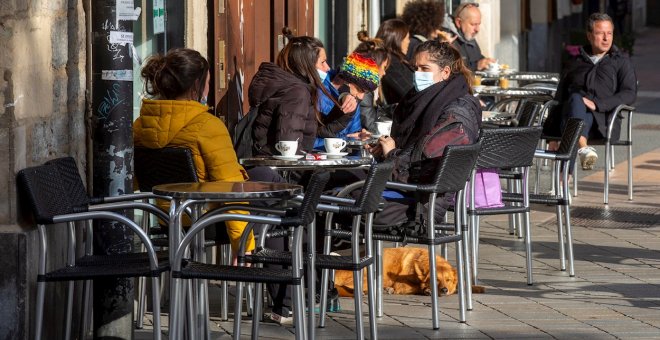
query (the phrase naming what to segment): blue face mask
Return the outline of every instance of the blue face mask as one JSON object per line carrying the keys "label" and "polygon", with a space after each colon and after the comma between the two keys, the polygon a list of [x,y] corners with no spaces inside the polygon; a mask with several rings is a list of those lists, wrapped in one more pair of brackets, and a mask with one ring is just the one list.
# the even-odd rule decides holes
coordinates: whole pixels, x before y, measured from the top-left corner
{"label": "blue face mask", "polygon": [[416,71],[414,75],[414,81],[415,87],[418,92],[420,92],[434,84],[433,76],[433,72],[422,72]]}
{"label": "blue face mask", "polygon": [[321,70],[317,69],[317,71],[319,75],[321,82],[324,82],[328,75],[327,72],[325,72]]}

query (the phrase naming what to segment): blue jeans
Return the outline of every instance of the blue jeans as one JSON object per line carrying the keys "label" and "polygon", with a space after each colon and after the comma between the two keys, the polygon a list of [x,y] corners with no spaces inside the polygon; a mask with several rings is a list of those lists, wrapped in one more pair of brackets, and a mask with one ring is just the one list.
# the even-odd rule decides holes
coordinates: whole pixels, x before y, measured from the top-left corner
{"label": "blue jeans", "polygon": [[592,113],[587,108],[583,101],[583,96],[578,93],[574,93],[570,95],[568,100],[564,106],[564,111],[562,123],[561,127],[563,132],[566,123],[569,118],[576,118],[584,120],[584,127],[581,133],[581,135],[588,139],[590,132],[593,125],[594,117]]}

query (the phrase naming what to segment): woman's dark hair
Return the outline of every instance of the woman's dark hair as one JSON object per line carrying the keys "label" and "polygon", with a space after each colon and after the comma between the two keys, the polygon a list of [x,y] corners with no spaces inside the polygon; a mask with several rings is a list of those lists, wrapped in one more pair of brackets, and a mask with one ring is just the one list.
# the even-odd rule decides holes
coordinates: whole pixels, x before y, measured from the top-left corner
{"label": "woman's dark hair", "polygon": [[422,0],[414,0],[406,4],[403,9],[402,18],[409,26],[411,35],[421,35],[427,38],[429,37],[431,33],[440,28],[444,17],[444,5],[443,1]]}
{"label": "woman's dark hair", "polygon": [[186,95],[187,94],[196,100],[200,100],[202,96],[209,70],[209,63],[199,52],[191,49],[183,48],[177,48],[169,51],[164,55],[160,54],[149,57],[141,71],[141,75],[145,80],[145,85],[146,91],[149,95],[163,99],[172,100]]}
{"label": "woman's dark hair", "polygon": [[389,53],[385,48],[382,40],[378,38],[369,38],[367,31],[361,31],[357,33],[358,40],[362,42],[355,48],[353,52],[367,56],[374,60],[379,67],[385,62],[389,60]]}
{"label": "woman's dark hair", "polygon": [[[471,72],[465,65],[459,51],[447,42],[440,42],[436,40],[429,40],[424,42],[418,46],[415,52],[415,57],[422,52],[429,52],[430,61],[441,67],[439,68],[449,67],[451,75],[460,75],[464,76],[467,83],[470,84],[472,76]],[[472,93],[471,87],[469,92]]]}
{"label": "woman's dark hair", "polygon": [[403,20],[397,19],[388,19],[381,24],[376,35],[376,38],[382,40],[385,48],[387,50],[391,57],[396,57],[399,61],[404,62],[407,60],[403,53],[401,44],[409,32],[408,25]]}
{"label": "woman's dark hair", "polygon": [[306,36],[293,36],[291,31],[288,27],[284,27],[281,32],[288,38],[288,43],[279,53],[276,60],[276,64],[281,68],[288,72],[293,74],[309,85],[309,89],[313,105],[315,109],[318,121],[320,122],[320,115],[316,104],[318,99],[318,89],[322,91],[330,98],[332,98],[323,85],[316,68],[316,64],[321,50],[324,46],[322,42],[317,38]]}

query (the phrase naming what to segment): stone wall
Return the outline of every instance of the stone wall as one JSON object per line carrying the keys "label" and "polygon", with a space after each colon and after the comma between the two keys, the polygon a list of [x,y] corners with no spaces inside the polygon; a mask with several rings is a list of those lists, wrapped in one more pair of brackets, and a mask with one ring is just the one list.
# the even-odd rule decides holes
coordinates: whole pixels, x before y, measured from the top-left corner
{"label": "stone wall", "polygon": [[[40,164],[49,159],[69,155],[78,159],[80,167],[84,169],[86,155],[85,102],[85,18],[81,0],[1,0],[0,5],[0,121],[0,237],[3,241],[0,245],[0,321],[0,339],[25,339],[30,338],[36,271],[36,231],[19,213],[15,184],[15,175],[18,170],[30,166]],[[54,285],[47,292],[51,305],[62,307],[61,288]],[[49,328],[44,334],[45,338],[56,338]],[[47,318],[45,325],[58,323]],[[56,255],[50,262],[62,261]]]}

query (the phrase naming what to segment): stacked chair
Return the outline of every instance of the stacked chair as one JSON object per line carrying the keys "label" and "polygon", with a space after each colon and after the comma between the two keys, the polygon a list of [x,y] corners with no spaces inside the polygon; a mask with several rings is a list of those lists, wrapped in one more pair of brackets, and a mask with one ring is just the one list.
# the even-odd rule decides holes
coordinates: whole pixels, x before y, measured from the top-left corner
{"label": "stacked chair", "polygon": [[[86,325],[89,312],[89,280],[109,278],[152,277],[152,294],[154,310],[154,339],[160,339],[160,323],[159,278],[161,274],[169,269],[167,258],[156,253],[146,233],[130,219],[112,211],[128,209],[140,209],[153,214],[166,221],[168,217],[163,211],[151,205],[132,201],[151,197],[151,194],[136,194],[96,199],[91,199],[87,196],[74,159],[69,157],[52,160],[44,165],[23,169],[17,175],[17,182],[20,194],[27,204],[37,225],[39,237],[39,256],[35,326],[35,339],[41,339],[42,335],[44,302],[46,282],[69,282],[65,315],[66,321],[64,338],[71,338],[71,324],[74,281],[86,280],[85,293],[83,300],[83,320]],[[75,222],[82,221],[88,222],[93,220],[104,220],[117,222],[127,227],[137,235],[147,252],[135,253],[104,255],[93,255],[92,242],[92,228],[90,223],[86,223],[85,256],[76,257],[76,241]],[[66,266],[50,270],[47,261],[51,253],[62,249],[48,249],[48,233],[45,226],[60,227],[60,223],[66,223],[68,239],[66,244],[61,245],[67,255]],[[81,337],[86,336],[86,326],[84,324]]]}

